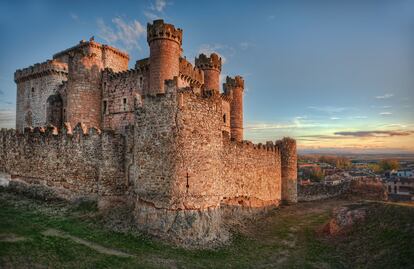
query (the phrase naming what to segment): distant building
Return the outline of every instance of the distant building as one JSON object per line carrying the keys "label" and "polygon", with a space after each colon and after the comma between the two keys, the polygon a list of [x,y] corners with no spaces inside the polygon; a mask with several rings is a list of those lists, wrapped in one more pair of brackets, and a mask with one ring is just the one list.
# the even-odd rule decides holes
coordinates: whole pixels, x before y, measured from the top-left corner
{"label": "distant building", "polygon": [[386,182],[387,187],[389,195],[389,198],[392,200],[414,201],[414,178],[402,177],[394,177]]}
{"label": "distant building", "polygon": [[402,170],[398,170],[396,174],[397,174],[398,177],[405,177],[412,178],[413,176],[413,171],[408,169],[404,169]]}

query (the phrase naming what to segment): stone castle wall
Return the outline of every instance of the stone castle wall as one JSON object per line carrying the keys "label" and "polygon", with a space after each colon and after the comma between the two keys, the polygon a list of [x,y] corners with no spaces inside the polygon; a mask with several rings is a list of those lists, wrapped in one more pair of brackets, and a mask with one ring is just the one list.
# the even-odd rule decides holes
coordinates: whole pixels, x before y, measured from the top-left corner
{"label": "stone castle wall", "polygon": [[104,129],[111,129],[119,131],[123,130],[125,126],[134,124],[134,110],[142,101],[143,90],[149,81],[142,70],[138,69],[134,69],[118,73],[114,73],[107,70],[103,73],[102,86],[102,104],[103,126]]}
{"label": "stone castle wall", "polygon": [[11,130],[0,130],[0,170],[5,173],[10,174],[13,180],[35,185],[40,185],[54,189],[60,197],[71,200],[78,197],[117,196],[125,192],[124,158],[123,151],[124,140],[121,136],[106,132],[102,133],[95,129],[83,130],[81,125],[77,125],[73,131],[64,128],[58,133],[56,129],[50,128],[46,130],[39,128],[32,130],[26,129],[25,134]]}
{"label": "stone castle wall", "polygon": [[17,84],[16,113],[16,129],[23,131],[24,128],[30,126],[45,126],[47,123],[47,116],[46,114],[49,96],[55,94],[62,83],[67,80],[68,69],[66,64],[55,61],[48,61],[21,70],[17,70],[15,74],[15,80]]}
{"label": "stone castle wall", "polygon": [[272,145],[267,146],[231,141],[222,133],[222,99],[217,93],[205,98],[189,89],[176,89],[177,80],[167,82],[165,86],[166,92],[155,96],[145,96],[145,102],[136,112],[136,122],[134,128],[134,160],[132,176],[135,196],[135,208],[134,213],[138,224],[145,230],[162,237],[185,239],[202,242],[211,241],[223,237],[221,205],[248,208],[256,207],[277,206],[281,198],[281,160],[278,148]]}

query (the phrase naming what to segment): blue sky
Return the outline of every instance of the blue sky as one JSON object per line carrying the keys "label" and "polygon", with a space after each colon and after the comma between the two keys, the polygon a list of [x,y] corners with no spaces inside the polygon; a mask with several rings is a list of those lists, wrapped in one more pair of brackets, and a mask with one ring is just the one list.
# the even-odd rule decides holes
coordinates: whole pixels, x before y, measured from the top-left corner
{"label": "blue sky", "polygon": [[149,56],[146,40],[146,22],[159,17],[184,29],[183,45],[184,53],[191,61],[198,53],[217,51],[225,60],[222,75],[244,75],[246,85],[244,122],[246,138],[259,142],[275,139],[282,136],[292,136],[297,138],[301,149],[316,150],[379,152],[414,152],[414,1],[406,0],[325,1],[319,0],[287,1],[190,1],[148,0],[144,1],[57,1],[0,1],[0,31],[2,38],[0,45],[0,127],[14,127],[15,96],[14,71],[51,58],[53,54],[92,36],[99,42],[110,44],[127,51],[130,55],[132,68],[136,60]]}

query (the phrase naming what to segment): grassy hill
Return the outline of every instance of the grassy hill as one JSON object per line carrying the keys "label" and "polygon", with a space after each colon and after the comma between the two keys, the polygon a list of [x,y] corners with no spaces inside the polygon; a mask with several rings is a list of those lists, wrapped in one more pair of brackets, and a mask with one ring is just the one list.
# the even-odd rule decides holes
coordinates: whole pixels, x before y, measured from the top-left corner
{"label": "grassy hill", "polygon": [[329,219],[333,208],[351,203],[346,200],[333,200],[305,203],[278,209],[264,218],[245,224],[234,237],[231,244],[214,250],[188,250],[171,246],[135,232],[125,233],[111,231],[107,226],[113,225],[114,221],[109,222],[98,213],[93,203],[70,205],[63,202],[44,202],[23,197],[3,190],[0,195],[0,268],[414,268],[414,205],[368,202],[363,203],[368,210],[365,222],[354,226],[346,235],[331,236],[323,233],[322,228]]}

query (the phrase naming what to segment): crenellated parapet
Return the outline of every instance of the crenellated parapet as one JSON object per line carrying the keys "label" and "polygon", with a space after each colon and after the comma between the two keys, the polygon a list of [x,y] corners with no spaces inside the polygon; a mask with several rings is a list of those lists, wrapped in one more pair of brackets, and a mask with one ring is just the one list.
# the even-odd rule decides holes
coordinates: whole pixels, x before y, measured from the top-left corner
{"label": "crenellated parapet", "polygon": [[71,55],[77,52],[82,51],[85,53],[87,52],[84,48],[92,48],[102,50],[102,52],[109,52],[127,60],[129,60],[129,54],[118,49],[108,45],[102,44],[99,43],[91,40],[89,41],[81,40],[78,44],[74,46],[59,52],[53,55],[53,59],[58,59],[63,58],[67,55]]}
{"label": "crenellated parapet", "polygon": [[176,42],[181,46],[182,42],[182,29],[178,28],[175,28],[175,26],[171,24],[164,23],[164,21],[162,20],[155,20],[154,19],[153,24],[148,23],[147,26],[147,40],[149,44],[154,40],[159,39],[167,39]]}
{"label": "crenellated parapet", "polygon": [[180,78],[186,81],[191,86],[200,87],[202,86],[204,82],[204,78],[203,71],[197,67],[193,67],[193,65],[188,61],[184,58],[180,58],[179,62],[179,66]]}
{"label": "crenellated parapet", "polygon": [[202,54],[195,58],[195,65],[199,68],[203,70],[209,69],[213,69],[218,71],[221,72],[222,64],[222,59],[218,54],[214,53],[211,54],[210,57],[209,57],[202,53]]}
{"label": "crenellated parapet", "polygon": [[234,89],[239,89],[244,90],[244,81],[243,77],[239,76],[235,76],[234,79],[228,76],[226,77],[226,81],[223,85],[224,92],[227,93],[230,91]]}
{"label": "crenellated parapet", "polygon": [[66,77],[68,73],[68,64],[55,60],[49,60],[42,63],[38,63],[27,68],[17,70],[14,75],[14,79],[16,83],[17,83],[40,77],[52,75],[61,75]]}

